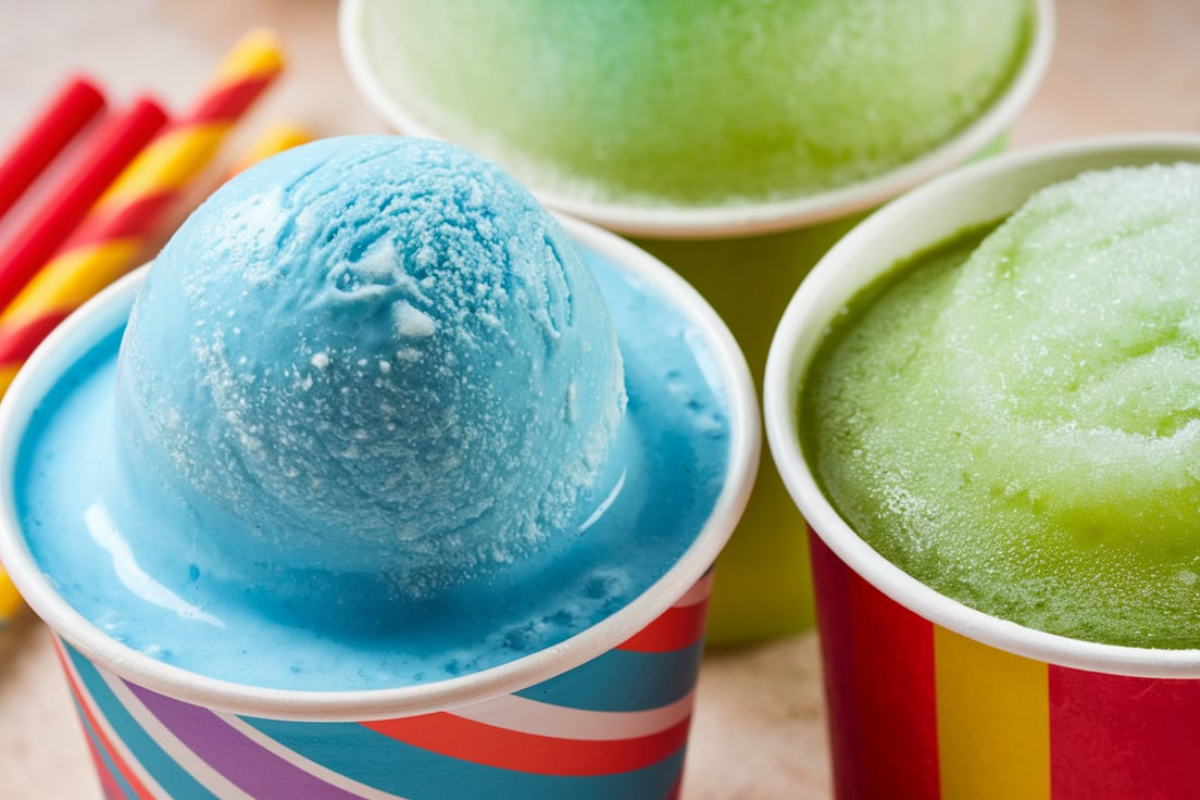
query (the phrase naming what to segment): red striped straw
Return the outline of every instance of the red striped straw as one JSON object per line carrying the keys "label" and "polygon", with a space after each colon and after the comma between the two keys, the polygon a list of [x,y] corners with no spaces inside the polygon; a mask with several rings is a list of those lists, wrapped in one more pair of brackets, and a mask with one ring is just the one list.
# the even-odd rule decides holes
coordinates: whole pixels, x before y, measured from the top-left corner
{"label": "red striped straw", "polygon": [[100,200],[56,257],[57,261],[66,252],[120,239],[145,239],[163,218],[164,214],[215,155],[228,132],[279,75],[283,67],[282,51],[276,36],[268,30],[255,30],[244,36],[222,62],[192,109],[171,122],[170,126],[139,156]]}
{"label": "red striped straw", "polygon": [[71,234],[90,209],[139,152],[146,146],[167,121],[167,114],[154,99],[142,98],[121,116],[106,124],[76,163],[76,168],[60,182],[24,228],[5,246],[0,249],[0,309],[6,307]]}
{"label": "red striped straw", "polygon": [[75,77],[66,82],[51,101],[17,138],[11,149],[0,160],[0,219],[4,216],[31,185],[66,147],[105,107],[105,99],[100,89],[84,77]]}
{"label": "red striped straw", "polygon": [[191,113],[181,116],[144,148],[89,211],[76,230],[0,314],[0,397],[36,344],[69,313],[137,263],[151,234],[159,227],[165,213],[216,154],[226,134],[283,69],[283,57],[274,34],[258,30],[243,38],[217,69],[216,74]]}

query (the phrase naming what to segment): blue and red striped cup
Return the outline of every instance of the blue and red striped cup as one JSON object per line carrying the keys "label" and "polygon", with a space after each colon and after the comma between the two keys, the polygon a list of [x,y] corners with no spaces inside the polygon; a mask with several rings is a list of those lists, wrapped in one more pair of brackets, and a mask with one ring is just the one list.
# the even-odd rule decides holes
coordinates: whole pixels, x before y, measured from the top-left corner
{"label": "blue and red striped cup", "polygon": [[[705,342],[707,375],[720,387],[728,404],[730,450],[724,484],[711,514],[689,547],[648,590],[606,619],[559,644],[487,670],[428,684],[362,691],[286,691],[220,681],[156,661],[113,640],[67,605],[30,555],[9,491],[0,493],[0,554],[29,605],[50,625],[107,798],[441,798],[666,798],[678,796],[701,655],[713,563],[737,523],[751,491],[759,453],[759,415],[748,367],[730,332],[698,293],[659,262],[627,242],[591,226],[563,218],[564,228],[581,247],[626,271],[634,280],[670,301]],[[114,285],[58,328],[18,377],[0,409],[0,466],[11,488],[14,458],[33,407],[69,364],[126,317],[142,277],[139,272]]]}
{"label": "blue and red striped cup", "polygon": [[710,574],[640,633],[587,663],[533,686],[444,711],[369,721],[321,722],[272,719],[218,711],[139,686],[94,663],[60,640],[59,651],[106,797],[139,800],[204,797],[371,798],[554,798],[670,798],[678,795],[703,639],[704,619],[711,582]]}
{"label": "blue and red striped cup", "polygon": [[801,286],[780,323],[768,361],[765,389],[765,418],[771,451],[810,531],[835,787],[838,800],[866,798],[969,800],[1071,800],[1087,798],[1195,798],[1200,792],[1200,650],[1161,650],[1104,645],[1047,634],[973,610],[934,591],[883,558],[856,534],[825,498],[803,455],[798,428],[797,403],[803,374],[832,319],[862,287],[907,257],[1013,212],[1036,190],[1092,169],[1200,160],[1200,136],[1099,138],[999,156],[939,178],[877,212],[834,246]]}

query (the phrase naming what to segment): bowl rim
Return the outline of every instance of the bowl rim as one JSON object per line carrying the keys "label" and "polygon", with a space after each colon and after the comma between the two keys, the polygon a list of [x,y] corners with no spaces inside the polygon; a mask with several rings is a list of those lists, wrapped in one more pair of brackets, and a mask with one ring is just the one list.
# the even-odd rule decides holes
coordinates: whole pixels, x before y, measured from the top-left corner
{"label": "bowl rim", "polygon": [[[1053,47],[1055,20],[1053,0],[1030,0],[1034,12],[1030,35],[1022,63],[1010,79],[1007,87],[977,119],[924,155],[877,176],[825,192],[760,203],[678,207],[590,201],[525,182],[537,198],[548,207],[623,234],[659,238],[707,239],[765,234],[841,218],[875,206],[952,167],[965,162],[1002,137],[1035,92],[1047,68]],[[398,132],[430,138],[446,138],[420,120],[388,94],[372,70],[361,39],[359,22],[366,0],[340,0],[338,27],[342,56],[353,83],[377,115]]]}
{"label": "bowl rim", "polygon": [[991,222],[1015,210],[1032,191],[1090,169],[1175,160],[1200,161],[1200,134],[1145,134],[1092,137],[1012,152],[952,171],[892,201],[860,223],[823,257],[796,290],[777,328],[768,354],[764,383],[764,423],[770,450],[786,487],[811,529],[843,562],[873,586],[910,611],[942,627],[992,647],[1041,662],[1102,673],[1153,678],[1200,678],[1200,649],[1172,650],[1101,644],[1043,632],[975,610],[928,587],[890,562],[859,537],[827,500],[805,458],[799,436],[797,387],[828,325],[857,291],[886,269],[977,224]]}
{"label": "bowl rim", "polygon": [[510,662],[475,673],[426,684],[379,689],[322,691],[264,688],[208,677],[156,660],[110,638],[71,607],[39,569],[25,542],[15,505],[14,469],[22,434],[37,403],[73,362],[125,319],[149,265],[145,265],[107,288],[56,328],[21,369],[0,405],[0,483],[9,488],[0,492],[0,557],[27,604],[60,636],[91,661],[122,678],[170,697],[214,710],[266,718],[299,721],[365,721],[443,711],[518,691],[566,672],[620,645],[677,602],[710,568],[736,526],[749,498],[759,461],[761,429],[756,393],[745,358],[727,327],[697,291],[651,255],[620,238],[587,223],[555,215],[573,241],[659,293],[698,328],[711,353],[711,363],[722,381],[729,408],[729,456],[725,483],[706,522],[678,560],[643,593],[614,614],[558,644]]}

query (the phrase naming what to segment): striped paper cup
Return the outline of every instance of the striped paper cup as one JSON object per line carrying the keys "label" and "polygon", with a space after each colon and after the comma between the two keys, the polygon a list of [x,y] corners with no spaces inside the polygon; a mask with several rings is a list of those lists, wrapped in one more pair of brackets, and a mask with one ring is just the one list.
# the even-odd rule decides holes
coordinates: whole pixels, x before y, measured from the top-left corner
{"label": "striped paper cup", "polygon": [[1036,190],[1087,170],[1159,162],[1200,161],[1200,137],[1152,135],[1088,140],[1000,156],[939,178],[878,211],[834,247],[802,284],[781,321],[768,361],[765,390],[765,417],[771,451],[810,531],[835,783],[838,798],[932,798],[984,800],[991,798],[1175,798],[1200,796],[1200,650],[1158,650],[1095,644],[1040,632],[975,611],[934,591],[889,563],[858,536],[825,499],[801,449],[797,418],[798,389],[808,364],[831,321],[862,286],[907,257],[1013,212]]}
{"label": "striped paper cup", "polygon": [[[429,684],[360,691],[287,691],[221,681],[158,662],[115,641],[69,607],[31,557],[15,511],[11,488],[0,495],[0,554],[30,606],[49,622],[107,798],[440,798],[665,798],[678,796],[702,649],[713,562],[738,520],[750,491],[759,454],[759,419],[746,362],[724,324],[692,288],[646,253],[613,235],[566,218],[563,227],[581,247],[618,266],[641,285],[665,298],[692,324],[702,346],[705,374],[725,394],[730,422],[730,450],[725,483],[710,516],[689,547],[648,590],[603,621],[557,645],[491,669]],[[116,283],[57,329],[20,374],[0,408],[0,482],[12,487],[17,448],[34,406],[68,366],[126,319],[144,271]]]}
{"label": "striped paper cup", "polygon": [[581,666],[524,689],[487,698],[445,711],[368,721],[283,721],[259,716],[219,711],[146,688],[88,659],[60,639],[58,648],[106,798],[330,798],[513,798],[677,798],[693,703],[711,577],[698,582],[681,600],[634,637]]}

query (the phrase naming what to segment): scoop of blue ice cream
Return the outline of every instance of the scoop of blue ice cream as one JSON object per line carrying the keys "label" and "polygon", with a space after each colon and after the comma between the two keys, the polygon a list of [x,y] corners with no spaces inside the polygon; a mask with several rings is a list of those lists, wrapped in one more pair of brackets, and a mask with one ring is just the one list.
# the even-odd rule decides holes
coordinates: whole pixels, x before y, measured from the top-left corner
{"label": "scoop of blue ice cream", "polygon": [[564,232],[527,191],[493,164],[447,143],[379,135],[330,139],[295,149],[252,168],[221,188],[187,220],[157,258],[136,302],[122,346],[118,403],[125,470],[183,500],[228,557],[289,567],[395,574],[421,584],[518,558],[554,533],[568,531],[590,512],[581,505],[601,474],[625,407],[622,366],[610,318],[596,284]]}

